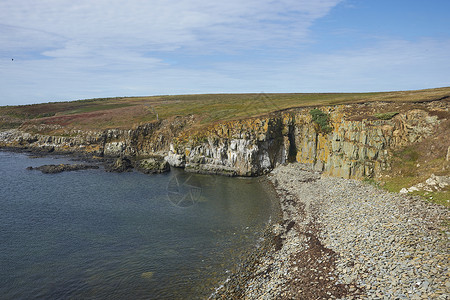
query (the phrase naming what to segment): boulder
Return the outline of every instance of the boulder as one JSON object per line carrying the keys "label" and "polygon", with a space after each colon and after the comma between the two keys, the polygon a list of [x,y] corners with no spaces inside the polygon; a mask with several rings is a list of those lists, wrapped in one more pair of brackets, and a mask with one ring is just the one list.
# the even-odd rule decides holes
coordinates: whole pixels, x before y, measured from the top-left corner
{"label": "boulder", "polygon": [[137,162],[136,165],[136,169],[142,172],[147,174],[162,173],[170,171],[170,168],[169,163],[163,158],[153,157],[151,158],[143,159]]}
{"label": "boulder", "polygon": [[426,191],[431,192],[436,191],[440,191],[444,189],[449,185],[450,185],[450,176],[437,176],[433,173],[430,178],[429,178],[424,182],[408,188],[401,188],[400,193],[404,194],[417,191]]}
{"label": "boulder", "polygon": [[106,171],[111,172],[128,172],[132,170],[133,166],[131,160],[127,157],[120,157],[112,164],[106,167]]}

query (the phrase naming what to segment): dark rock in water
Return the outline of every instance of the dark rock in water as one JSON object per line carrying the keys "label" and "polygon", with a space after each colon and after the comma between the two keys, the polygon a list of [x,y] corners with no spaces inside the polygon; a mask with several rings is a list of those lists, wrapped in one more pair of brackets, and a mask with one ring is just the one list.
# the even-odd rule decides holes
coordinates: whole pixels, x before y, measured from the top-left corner
{"label": "dark rock in water", "polygon": [[51,174],[58,173],[66,171],[73,171],[80,170],[93,169],[97,169],[100,167],[96,165],[76,164],[72,164],[74,165],[68,164],[60,164],[58,165],[45,165],[38,167],[34,168],[30,166],[31,167],[27,167],[27,170],[38,170],[42,172],[42,173]]}
{"label": "dark rock in water", "polygon": [[136,169],[142,172],[147,174],[162,173],[170,171],[170,167],[168,162],[163,159],[165,158],[159,157],[154,157],[150,158],[144,159],[136,162]]}
{"label": "dark rock in water", "polygon": [[131,171],[133,167],[132,163],[130,159],[126,157],[120,157],[112,164],[106,167],[106,170],[109,172],[127,172]]}

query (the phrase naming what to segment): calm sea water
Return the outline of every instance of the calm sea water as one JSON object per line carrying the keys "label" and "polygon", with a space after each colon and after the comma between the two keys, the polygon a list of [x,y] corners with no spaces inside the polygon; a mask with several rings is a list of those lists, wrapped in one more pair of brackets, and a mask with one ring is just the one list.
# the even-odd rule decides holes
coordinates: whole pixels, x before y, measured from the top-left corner
{"label": "calm sea water", "polygon": [[207,296],[213,287],[225,278],[244,252],[255,246],[271,215],[271,201],[257,179],[243,179],[189,174],[176,170],[162,175],[145,175],[137,172],[117,174],[105,172],[101,169],[49,174],[26,170],[26,167],[69,162],[69,158],[30,158],[23,154],[0,151],[0,294],[2,299],[193,299]]}

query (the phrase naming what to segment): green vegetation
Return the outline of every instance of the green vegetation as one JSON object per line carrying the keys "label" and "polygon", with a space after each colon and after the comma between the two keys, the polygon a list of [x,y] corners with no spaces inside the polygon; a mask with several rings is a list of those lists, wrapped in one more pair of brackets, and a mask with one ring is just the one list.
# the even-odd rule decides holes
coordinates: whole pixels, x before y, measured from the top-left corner
{"label": "green vegetation", "polygon": [[379,183],[379,181],[378,183],[375,179],[368,177],[364,177],[363,179],[363,183],[364,182],[368,184],[372,185],[378,188],[380,188],[381,187]]}
{"label": "green vegetation", "polygon": [[[425,200],[434,203],[442,205],[450,208],[450,188],[447,188],[441,191],[427,192],[429,191],[416,191],[408,194],[419,196]],[[407,176],[405,177],[397,177],[391,178],[385,182],[382,188],[388,191],[398,193],[401,189],[405,187],[409,187],[420,182],[416,177]]]}
{"label": "green vegetation", "polygon": [[374,115],[377,118],[383,120],[389,120],[393,118],[394,116],[398,114],[398,112],[389,112],[385,113],[378,113]]}
{"label": "green vegetation", "polygon": [[4,130],[17,128],[23,123],[21,122],[0,122],[0,130]]}
{"label": "green vegetation", "polygon": [[371,102],[375,101],[396,102],[428,101],[450,96],[450,87],[443,88],[414,91],[371,93],[314,93],[292,94],[225,94],[181,95],[141,97],[91,99],[68,102],[47,103],[21,106],[12,106],[0,107],[0,119],[3,128],[15,127],[19,124],[45,124],[60,125],[66,128],[88,129],[129,128],[140,124],[157,121],[156,113],[160,120],[183,116],[194,115],[196,126],[202,126],[216,122],[255,117],[291,108]]}
{"label": "green vegetation", "polygon": [[6,114],[6,115],[13,118],[25,119],[29,119],[42,118],[54,116],[56,114],[53,112],[49,112],[35,113],[25,112],[21,113],[21,112],[12,111]]}
{"label": "green vegetation", "polygon": [[[389,112],[379,113],[363,106],[349,106],[345,112],[345,118],[351,120],[377,119],[388,120],[403,111],[399,102],[408,103],[421,102],[446,99],[450,97],[450,87],[413,91],[370,93],[306,93],[276,94],[225,94],[179,95],[140,97],[122,97],[80,100],[69,102],[60,102],[18,106],[8,106],[0,107],[0,130],[19,128],[29,132],[69,136],[76,134],[77,130],[101,130],[109,128],[133,128],[139,125],[164,120],[174,121],[177,117],[189,117],[189,127],[192,132],[202,132],[202,127],[213,123],[261,116],[294,108],[309,108],[313,121],[321,132],[326,133],[332,130],[328,115],[319,109],[310,108],[331,105],[363,103],[381,101],[387,104],[384,109]],[[402,188],[411,186],[426,180],[432,173],[438,175],[448,172],[449,164],[445,159],[448,147],[448,131],[442,130],[431,138],[415,144],[415,146],[397,150],[392,157],[391,168],[379,183],[372,179],[366,179],[370,184],[379,185],[388,190],[398,192]],[[421,195],[428,200],[448,206],[449,190]],[[433,113],[441,119],[448,119],[446,111]],[[295,147],[289,150],[289,160],[295,160]],[[444,129],[449,127],[449,122],[438,125]],[[208,141],[202,134],[196,138]],[[290,145],[295,145],[292,140]]]}
{"label": "green vegetation", "polygon": [[332,127],[329,124],[330,122],[328,114],[325,113],[318,109],[314,109],[310,111],[310,113],[312,117],[312,121],[316,123],[318,125],[320,132],[327,133],[331,132],[332,131]]}
{"label": "green vegetation", "polygon": [[391,192],[394,192],[398,193],[401,189],[406,187],[407,188],[420,182],[416,177],[410,176],[405,176],[403,177],[399,176],[397,177],[393,177],[388,179],[382,186],[385,189]]}
{"label": "green vegetation", "polygon": [[417,150],[412,147],[406,147],[400,151],[394,152],[393,156],[394,160],[394,165],[396,166],[396,170],[400,171],[403,177],[406,176],[417,176],[417,163],[420,155]]}
{"label": "green vegetation", "polygon": [[[412,146],[405,147],[393,153],[391,164],[391,169],[385,175],[379,184],[383,188],[391,192],[398,192],[403,188],[408,188],[417,184],[424,182],[429,178],[431,174],[440,175],[444,175],[448,174],[448,167],[449,163],[445,159],[446,152],[448,147],[442,139],[438,137],[433,137],[430,139],[426,139]],[[431,202],[450,207],[450,186],[439,192],[416,191],[410,194],[419,196]],[[428,152],[432,145],[435,149],[440,143],[444,143],[441,151],[437,152],[432,155]]]}
{"label": "green vegetation", "polygon": [[411,194],[420,196],[430,202],[438,204],[445,206],[450,207],[450,191],[448,190],[443,190],[445,191],[435,192],[430,192],[424,191],[414,192]]}

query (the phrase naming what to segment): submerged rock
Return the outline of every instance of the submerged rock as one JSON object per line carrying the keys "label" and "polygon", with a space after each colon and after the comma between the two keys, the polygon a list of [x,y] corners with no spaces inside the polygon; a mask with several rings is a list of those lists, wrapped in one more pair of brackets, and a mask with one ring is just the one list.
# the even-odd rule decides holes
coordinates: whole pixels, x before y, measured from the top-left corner
{"label": "submerged rock", "polygon": [[60,173],[66,171],[73,171],[91,169],[97,169],[100,167],[96,165],[76,164],[72,164],[74,165],[68,164],[62,164],[56,165],[52,164],[50,165],[45,165],[38,167],[33,168],[31,166],[26,169],[29,170],[38,170],[42,172],[43,173],[49,174]]}

